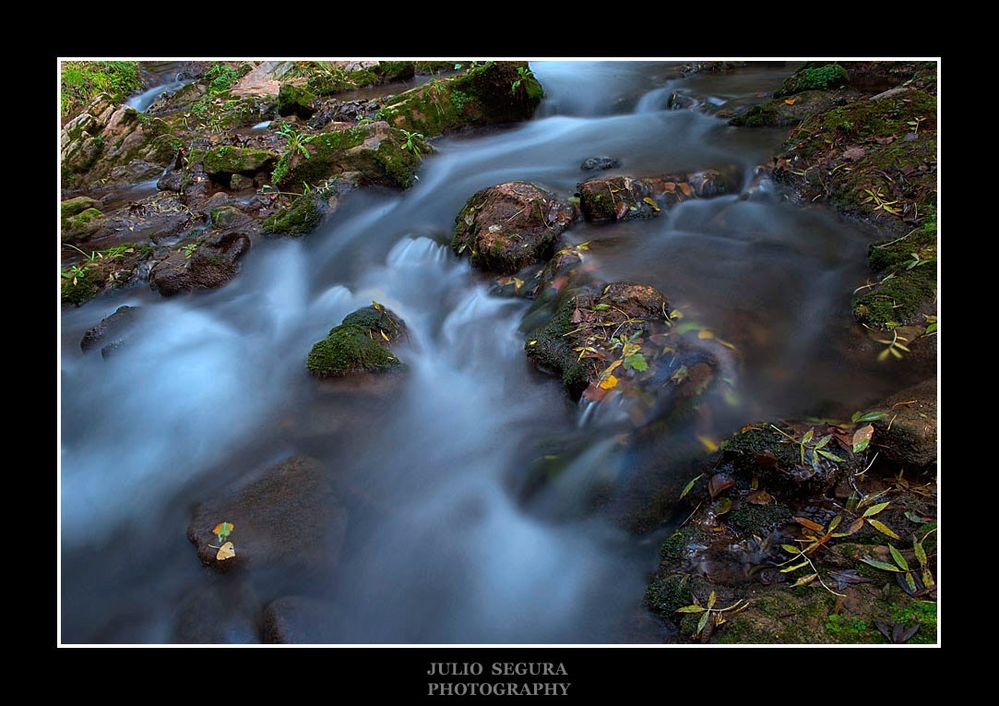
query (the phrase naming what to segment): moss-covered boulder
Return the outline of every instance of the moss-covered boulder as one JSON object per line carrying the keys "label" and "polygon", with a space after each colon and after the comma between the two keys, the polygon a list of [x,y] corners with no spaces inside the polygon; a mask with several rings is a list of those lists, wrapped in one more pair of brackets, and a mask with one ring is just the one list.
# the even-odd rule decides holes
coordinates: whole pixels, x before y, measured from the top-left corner
{"label": "moss-covered boulder", "polygon": [[66,242],[74,242],[83,240],[94,234],[100,227],[103,221],[104,214],[98,209],[92,207],[62,219],[61,241]]}
{"label": "moss-covered boulder", "polygon": [[62,201],[61,206],[61,217],[64,219],[77,215],[87,210],[96,209],[100,208],[100,202],[92,198],[84,196],[80,196]]}
{"label": "moss-covered boulder", "polygon": [[530,118],[543,97],[543,91],[526,62],[501,62],[491,61],[471,68],[461,75],[433,81],[400,94],[386,104],[378,114],[393,126],[430,137],[444,134],[469,127],[522,121]]}
{"label": "moss-covered boulder", "polygon": [[277,161],[279,155],[271,150],[249,148],[227,145],[222,145],[205,150],[193,149],[188,157],[189,165],[202,164],[207,175],[219,183],[228,185],[231,181],[232,176],[237,174],[249,176],[268,169]]}
{"label": "moss-covered boulder", "polygon": [[[601,287],[591,286],[563,292],[551,321],[529,333],[525,346],[526,354],[542,369],[559,375],[569,396],[576,400],[587,390],[592,392],[591,397],[600,398],[607,390],[626,387],[629,381],[638,384],[654,375],[653,364],[662,351],[653,342],[653,337],[665,330],[669,307],[665,297],[656,287],[628,282],[617,282]],[[627,341],[627,349],[621,342],[618,335]]]}
{"label": "moss-covered boulder", "polygon": [[401,318],[378,303],[349,314],[339,325],[330,330],[326,338],[314,344],[307,358],[307,367],[312,374],[318,377],[338,377],[360,373],[379,373],[399,368],[402,364],[389,348],[391,344],[407,337],[406,325]]}
{"label": "moss-covered boulder", "polygon": [[303,235],[312,232],[318,225],[322,218],[322,210],[318,198],[312,193],[296,197],[289,206],[280,209],[266,218],[261,224],[261,232],[268,234],[285,235]]}
{"label": "moss-covered boulder", "polygon": [[408,136],[382,121],[359,126],[335,125],[338,129],[302,139],[301,145],[309,153],[307,158],[300,149],[287,151],[278,162],[272,175],[272,183],[286,189],[299,189],[304,182],[316,186],[325,180],[346,172],[359,172],[362,183],[385,185],[406,188],[412,185],[422,155],[431,151],[430,145],[417,136]]}
{"label": "moss-covered boulder", "polygon": [[136,281],[144,263],[153,255],[154,248],[148,244],[124,243],[98,252],[99,256],[63,268],[61,276],[61,301],[65,304],[80,306],[108,289],[114,289]]}
{"label": "moss-covered boulder", "polygon": [[502,274],[512,274],[526,266],[543,260],[550,256],[560,235],[574,219],[575,214],[573,208],[542,187],[526,182],[509,182],[481,190],[470,197],[456,218],[451,247],[457,255],[467,254],[475,267]]}
{"label": "moss-covered boulder", "polygon": [[309,118],[316,112],[315,101],[316,95],[306,87],[286,83],[281,85],[279,93],[277,106],[279,115],[284,116],[289,116],[293,115],[305,120]]}
{"label": "moss-covered boulder", "polygon": [[594,222],[605,222],[654,217],[664,210],[688,199],[710,197],[730,192],[739,187],[734,171],[705,170],[686,174],[671,174],[641,178],[628,176],[598,177],[580,183],[577,188],[581,211],[586,220]]}
{"label": "moss-covered boulder", "polygon": [[823,90],[829,90],[845,86],[849,81],[849,76],[846,70],[838,64],[833,63],[819,66],[807,65],[798,70],[784,81],[782,85],[774,94],[774,98],[782,98],[806,91]]}

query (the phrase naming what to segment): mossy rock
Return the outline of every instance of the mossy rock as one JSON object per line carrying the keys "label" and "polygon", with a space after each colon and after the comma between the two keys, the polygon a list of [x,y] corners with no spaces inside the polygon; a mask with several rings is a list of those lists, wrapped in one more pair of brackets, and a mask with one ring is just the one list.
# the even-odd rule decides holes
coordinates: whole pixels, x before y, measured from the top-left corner
{"label": "mossy rock", "polygon": [[793,513],[789,507],[781,503],[773,503],[766,505],[757,505],[743,501],[738,509],[732,512],[727,519],[727,524],[744,535],[749,536],[755,535],[763,537],[782,526],[791,520]]}
{"label": "mossy rock", "polygon": [[79,196],[61,202],[61,216],[64,220],[88,210],[96,210],[101,205],[98,201],[89,197],[83,196]]}
{"label": "mossy rock", "polygon": [[193,150],[189,156],[189,164],[193,165],[199,163],[203,164],[205,172],[214,179],[224,178],[224,183],[228,183],[233,174],[252,175],[267,168],[276,161],[279,155],[268,150],[247,148],[225,145],[205,150]]}
{"label": "mossy rock", "polygon": [[383,372],[400,368],[403,363],[389,350],[388,345],[406,335],[405,323],[397,316],[383,307],[370,306],[356,311],[344,318],[343,322],[331,330],[327,337],[314,345],[307,358],[307,367],[312,374],[321,377],[336,377],[365,372]]}
{"label": "mossy rock", "polygon": [[712,589],[710,583],[698,574],[674,572],[658,573],[649,584],[645,594],[645,603],[651,610],[667,620],[678,624],[684,615],[676,612],[679,608],[692,604],[693,595],[701,594],[708,595]]}
{"label": "mossy rock", "polygon": [[849,76],[846,70],[838,64],[828,64],[820,66],[804,66],[785,80],[781,87],[774,94],[774,98],[782,98],[806,91],[819,90],[829,90],[842,87],[848,84]]}
{"label": "mossy rock", "polygon": [[575,310],[574,296],[564,297],[551,320],[543,326],[529,333],[525,345],[525,350],[529,358],[533,360],[543,369],[548,369],[559,373],[564,388],[571,399],[578,399],[589,384],[591,372],[587,365],[579,360],[566,335],[576,327],[572,322],[572,317]]}
{"label": "mossy rock", "polygon": [[104,214],[96,208],[91,207],[70,217],[64,218],[62,222],[64,233],[71,233],[85,229],[95,219],[103,217]]}
{"label": "mossy rock", "polygon": [[706,536],[704,530],[695,526],[687,526],[673,531],[660,546],[659,555],[665,563],[676,566],[685,558],[687,546],[705,540]]}
{"label": "mossy rock", "polygon": [[402,93],[379,111],[379,116],[393,126],[430,137],[444,134],[472,126],[522,121],[530,118],[543,97],[543,89],[529,69],[527,62],[499,62],[491,61],[472,68],[458,76],[436,80]]}
{"label": "mossy rock", "polygon": [[743,127],[788,127],[800,124],[811,115],[831,109],[843,98],[835,92],[807,90],[796,94],[793,99],[772,99],[753,106],[744,113],[732,117],[729,121],[729,125]]}
{"label": "mossy rock", "polygon": [[286,83],[281,85],[279,92],[277,107],[279,115],[284,116],[294,115],[304,120],[310,118],[316,111],[314,104],[316,98],[315,94],[306,87]]}
{"label": "mossy rock", "polygon": [[384,123],[373,123],[337,131],[318,134],[303,146],[310,153],[308,158],[299,152],[283,155],[277,164],[272,175],[272,183],[283,187],[298,188],[304,183],[315,185],[329,178],[345,172],[359,172],[364,183],[377,184],[407,188],[412,184],[423,154],[432,150],[420,137],[412,139],[413,149],[407,148],[408,139],[402,131],[389,127]]}
{"label": "mossy rock", "polygon": [[322,219],[322,209],[318,198],[313,194],[305,194],[296,198],[290,205],[279,210],[267,217],[261,224],[261,232],[266,234],[289,235],[304,235],[312,232],[318,226]]}
{"label": "mossy rock", "polygon": [[937,242],[935,220],[905,239],[872,244],[869,253],[869,265],[878,275],[880,281],[876,286],[863,289],[854,297],[852,305],[854,316],[858,322],[884,330],[921,321],[935,310]]}

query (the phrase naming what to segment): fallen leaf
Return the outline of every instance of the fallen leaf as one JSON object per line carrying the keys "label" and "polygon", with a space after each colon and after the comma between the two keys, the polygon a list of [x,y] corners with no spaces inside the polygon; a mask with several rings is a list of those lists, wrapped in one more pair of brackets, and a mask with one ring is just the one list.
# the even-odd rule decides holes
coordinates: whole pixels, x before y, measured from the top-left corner
{"label": "fallen leaf", "polygon": [[856,430],[852,438],[852,448],[854,453],[859,453],[863,451],[867,448],[874,433],[874,428],[870,423]]}
{"label": "fallen leaf", "polygon": [[234,529],[234,524],[227,522],[220,522],[213,528],[212,533],[216,535],[221,542],[225,542]]}
{"label": "fallen leaf", "polygon": [[797,99],[793,98],[789,98],[784,100],[784,103],[788,105],[794,105]]}
{"label": "fallen leaf", "polygon": [[794,520],[799,524],[803,526],[816,532],[822,532],[824,528],[820,524],[806,518],[802,517],[795,517]]}
{"label": "fallen leaf", "polygon": [[844,150],[843,157],[845,160],[854,161],[861,159],[865,156],[865,151],[862,147],[857,146]]}
{"label": "fallen leaf", "polygon": [[749,493],[745,498],[748,503],[756,505],[770,505],[773,501],[773,497],[764,490],[760,489],[761,490],[755,490]]}
{"label": "fallen leaf", "polygon": [[714,453],[720,448],[718,442],[710,437],[703,435],[698,435],[697,437],[698,439],[709,453]]}
{"label": "fallen leaf", "polygon": [[604,380],[599,383],[599,387],[605,390],[609,390],[613,388],[617,385],[619,381],[617,377],[611,374]]}
{"label": "fallen leaf", "polygon": [[230,541],[226,541],[219,549],[216,555],[216,559],[219,561],[223,561],[234,557],[235,555],[234,544]]}
{"label": "fallen leaf", "polygon": [[729,476],[723,473],[719,473],[712,476],[708,484],[709,495],[713,499],[722,493],[735,485],[735,481]]}

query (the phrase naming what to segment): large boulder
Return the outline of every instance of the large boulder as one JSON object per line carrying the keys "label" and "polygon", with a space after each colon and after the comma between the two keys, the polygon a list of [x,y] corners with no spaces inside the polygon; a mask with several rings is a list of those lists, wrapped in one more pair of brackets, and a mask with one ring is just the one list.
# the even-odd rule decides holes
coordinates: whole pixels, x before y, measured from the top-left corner
{"label": "large boulder", "polygon": [[[298,455],[270,468],[247,483],[231,488],[195,507],[187,533],[188,539],[196,546],[198,557],[204,565],[223,572],[243,567],[303,572],[319,576],[335,570],[347,525],[347,511],[341,502],[332,473],[315,460]],[[223,537],[232,544],[234,556],[218,559]],[[220,523],[231,524],[231,533],[213,533]]]}
{"label": "large boulder", "polygon": [[318,377],[337,377],[361,373],[379,373],[399,368],[402,364],[389,347],[392,343],[408,338],[404,321],[392,312],[377,303],[372,305],[358,310],[345,317],[341,324],[331,329],[326,338],[314,344],[307,358],[307,367],[312,374]]}
{"label": "large boulder", "polygon": [[431,152],[431,147],[419,136],[409,136],[381,121],[362,125],[336,124],[329,126],[330,131],[310,136],[296,137],[300,148],[288,149],[277,162],[272,175],[272,184],[286,188],[300,189],[304,183],[316,186],[331,177],[347,172],[359,172],[365,184],[380,184],[405,188],[412,184],[422,155]]}
{"label": "large boulder", "polygon": [[220,287],[229,282],[238,271],[238,261],[250,248],[250,238],[243,233],[225,233],[190,243],[194,252],[182,249],[174,252],[154,266],[149,275],[150,286],[165,296],[169,296],[198,289],[211,289]]}
{"label": "large boulder", "polygon": [[473,265],[485,270],[502,274],[512,274],[524,267],[546,259],[552,254],[559,237],[574,219],[575,214],[573,208],[542,187],[526,182],[510,182],[480,190],[468,200],[456,218],[454,235],[450,245],[457,255],[468,254]]}
{"label": "large boulder", "polygon": [[214,181],[224,185],[229,185],[233,176],[238,174],[251,177],[259,172],[269,170],[276,162],[279,155],[269,150],[223,145],[204,150],[192,150],[188,159],[190,165],[203,164],[205,173]]}
{"label": "large boulder", "polygon": [[500,62],[490,61],[472,68],[458,76],[433,81],[400,94],[390,101],[379,111],[379,115],[392,126],[431,137],[469,127],[526,120],[532,116],[543,95],[543,89],[534,77],[527,62]]}

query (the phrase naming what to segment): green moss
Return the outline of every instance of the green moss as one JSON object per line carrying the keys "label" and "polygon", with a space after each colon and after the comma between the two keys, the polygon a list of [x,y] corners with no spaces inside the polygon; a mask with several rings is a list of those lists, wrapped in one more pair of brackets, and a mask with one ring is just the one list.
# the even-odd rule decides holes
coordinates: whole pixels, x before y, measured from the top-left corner
{"label": "green moss", "polygon": [[288,207],[279,210],[265,219],[261,225],[261,232],[269,234],[294,235],[304,235],[312,232],[321,222],[322,212],[315,196],[310,193],[296,198]]}
{"label": "green moss", "polygon": [[909,627],[916,623],[920,625],[919,631],[910,639],[908,644],[932,644],[937,642],[937,606],[936,602],[917,600],[912,599],[898,604],[894,604],[891,608],[891,619],[896,623]]}
{"label": "green moss", "polygon": [[61,301],[79,306],[95,296],[102,290],[103,284],[99,276],[98,268],[83,266],[78,266],[64,271],[61,283]]}
{"label": "green moss", "polygon": [[309,89],[286,83],[281,85],[278,97],[278,113],[283,116],[296,115],[303,119],[307,119],[316,112],[312,105],[316,97]]}
{"label": "green moss", "polygon": [[715,641],[722,644],[807,644],[828,643],[836,641],[824,631],[824,624],[834,602],[832,596],[825,592],[812,590],[803,595],[797,595],[787,590],[774,590],[754,599],[749,609],[732,616],[716,635]]}
{"label": "green moss", "polygon": [[91,198],[84,196],[81,196],[66,200],[61,203],[61,217],[64,219],[80,214],[85,211],[90,210],[96,210],[99,202]]}
{"label": "green moss", "polygon": [[869,254],[869,265],[879,275],[880,282],[877,286],[863,289],[854,297],[852,306],[855,318],[862,323],[884,329],[912,323],[919,320],[921,315],[931,309],[936,293],[936,223],[935,212],[922,228],[902,239],[886,243],[876,243],[871,246]]}
{"label": "green moss", "polygon": [[553,318],[544,326],[530,333],[525,344],[527,355],[543,366],[560,372],[563,385],[572,399],[578,399],[589,383],[589,369],[578,359],[565,335],[575,327],[571,320],[574,310],[575,297],[569,297],[559,306]]}
{"label": "green moss", "polygon": [[[486,62],[458,76],[435,80],[401,94],[379,111],[378,116],[396,127],[429,136],[436,136],[467,127],[496,123],[513,122],[530,118],[543,95],[543,90],[533,75],[524,76],[517,71],[528,68],[526,62]],[[515,91],[511,88],[517,80],[521,82]]]}
{"label": "green moss", "polygon": [[830,614],[826,619],[823,629],[832,642],[853,644],[879,642],[880,633],[876,629],[861,618],[843,614]]}
{"label": "green moss", "polygon": [[216,96],[221,95],[229,91],[242,75],[239,69],[220,63],[211,67],[203,76],[202,80],[207,82],[207,90],[209,96]]}
{"label": "green moss", "polygon": [[63,116],[67,118],[76,114],[99,93],[107,93],[113,103],[120,103],[131,94],[142,88],[138,72],[138,63],[133,61],[68,61],[62,63],[61,86],[61,108]]}
{"label": "green moss", "polygon": [[205,150],[193,150],[189,156],[189,163],[193,165],[199,162],[203,163],[206,173],[213,175],[230,175],[236,173],[251,175],[265,168],[276,159],[275,153],[267,150],[246,148],[224,145]]}
{"label": "green moss", "polygon": [[848,83],[849,77],[845,69],[837,64],[828,64],[820,67],[803,67],[790,76],[774,94],[774,98],[781,98],[809,90],[827,90],[842,87]]}
{"label": "green moss", "polygon": [[84,227],[91,221],[104,215],[100,210],[91,207],[75,215],[63,219],[62,224],[64,230],[69,231],[77,230]]}
{"label": "green moss", "polygon": [[711,586],[704,578],[696,574],[672,573],[656,575],[646,589],[645,602],[650,609],[664,618],[677,623],[682,619],[683,614],[677,613],[677,609],[692,603],[693,596],[702,594],[705,598],[711,592]]}
{"label": "green moss", "polygon": [[741,533],[748,535],[764,536],[783,525],[791,519],[793,513],[787,506],[779,503],[764,505],[756,505],[743,502],[740,507],[729,516],[726,523],[736,529]]}
{"label": "green moss", "polygon": [[307,367],[314,374],[321,377],[340,376],[355,372],[367,371],[376,372],[398,367],[402,364],[391,352],[377,342],[373,333],[359,326],[348,324],[342,324],[331,330],[328,336],[314,345],[308,356]]}
{"label": "green moss", "polygon": [[674,565],[679,563],[683,558],[687,546],[703,539],[704,535],[703,531],[695,527],[687,526],[674,531],[660,546],[659,550],[659,554],[663,561]]}
{"label": "green moss", "polygon": [[355,326],[369,332],[379,334],[383,333],[391,340],[395,340],[404,330],[404,323],[390,311],[380,306],[368,306],[354,312],[345,317],[342,322],[343,325]]}

